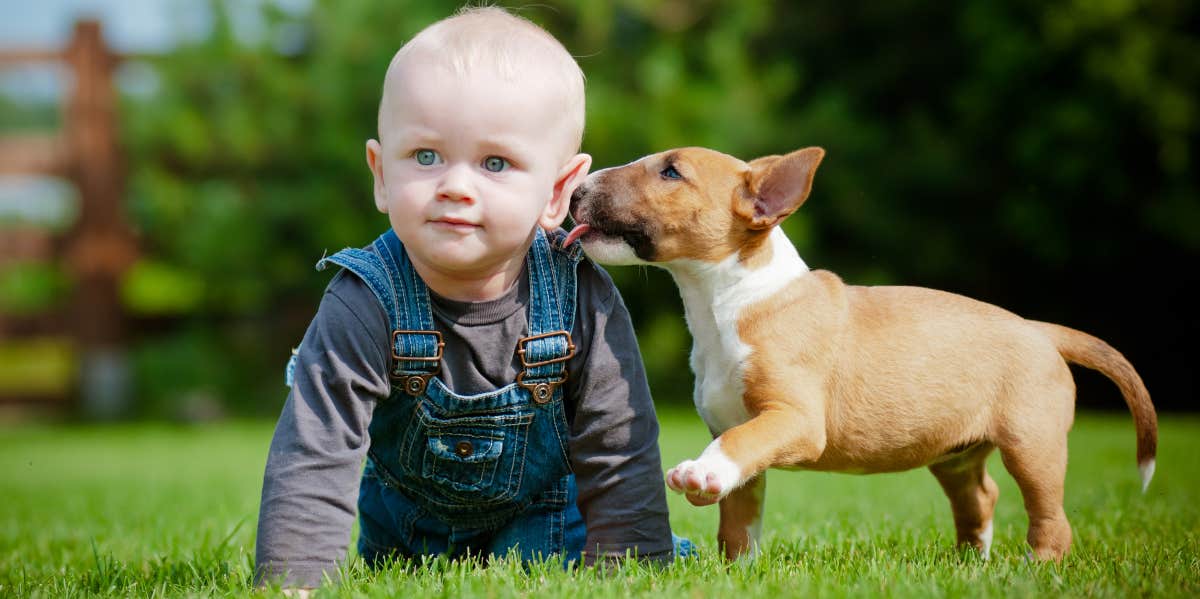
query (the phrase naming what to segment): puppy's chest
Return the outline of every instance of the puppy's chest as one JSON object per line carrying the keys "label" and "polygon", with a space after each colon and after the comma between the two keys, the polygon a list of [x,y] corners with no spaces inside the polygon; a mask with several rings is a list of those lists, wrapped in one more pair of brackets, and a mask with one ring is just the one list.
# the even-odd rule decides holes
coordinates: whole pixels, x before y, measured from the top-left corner
{"label": "puppy's chest", "polygon": [[714,433],[720,433],[747,421],[752,415],[744,400],[745,391],[744,374],[755,349],[740,336],[740,324],[758,303],[774,297],[782,290],[808,272],[807,266],[800,258],[782,230],[775,228],[770,234],[770,260],[765,264],[749,269],[735,253],[720,263],[678,266],[672,271],[680,288],[689,328],[693,338],[691,365],[696,377],[694,400],[699,413]]}
{"label": "puppy's chest", "polygon": [[720,433],[747,421],[750,416],[743,399],[745,388],[743,376],[745,366],[752,352],[752,348],[741,340],[738,334],[737,309],[715,310],[699,315],[688,314],[688,325],[693,337],[693,345],[690,363],[696,378],[694,393],[694,402],[699,413],[713,433]]}

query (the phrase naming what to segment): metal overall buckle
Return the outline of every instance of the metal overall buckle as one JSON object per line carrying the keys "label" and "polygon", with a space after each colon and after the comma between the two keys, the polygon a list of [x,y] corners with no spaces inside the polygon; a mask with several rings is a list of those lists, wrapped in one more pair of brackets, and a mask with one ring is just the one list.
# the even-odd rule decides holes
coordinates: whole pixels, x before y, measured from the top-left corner
{"label": "metal overall buckle", "polygon": [[[518,341],[517,355],[520,359],[523,369],[517,376],[517,384],[529,391],[535,403],[545,404],[552,400],[554,390],[566,382],[568,378],[568,372],[564,364],[561,378],[556,380],[537,382],[525,382],[524,379],[530,369],[557,363],[564,363],[575,355],[576,348],[568,331],[562,330],[523,338]],[[526,344],[531,341],[560,335],[565,337],[568,351],[566,355],[535,362],[528,361]]]}
{"label": "metal overall buckle", "polygon": [[[392,356],[395,369],[391,374],[391,378],[399,381],[402,389],[408,394],[415,397],[423,394],[427,387],[430,378],[436,375],[440,370],[444,344],[441,333],[437,331],[407,330],[394,330],[392,336]],[[417,356],[402,356],[396,353],[397,339],[402,334],[416,334],[431,335],[435,337],[437,342],[437,354],[431,357]],[[411,374],[400,372],[399,362],[403,361],[434,362],[436,365],[432,371],[424,374]]]}

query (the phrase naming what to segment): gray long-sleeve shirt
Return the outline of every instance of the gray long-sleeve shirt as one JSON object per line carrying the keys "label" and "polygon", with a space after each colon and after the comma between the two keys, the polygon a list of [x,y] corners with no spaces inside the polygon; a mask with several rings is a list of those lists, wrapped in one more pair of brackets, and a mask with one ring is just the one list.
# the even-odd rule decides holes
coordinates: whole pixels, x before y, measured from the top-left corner
{"label": "gray long-sleeve shirt", "polygon": [[[256,581],[278,581],[287,586],[316,587],[325,573],[336,578],[336,566],[345,557],[355,513],[361,470],[369,442],[368,429],[375,404],[389,396],[390,327],[376,297],[358,277],[343,271],[334,277],[301,344],[293,387],[283,408],[271,444],[264,477],[256,546]],[[579,351],[568,363],[570,377],[564,389],[570,432],[570,457],[578,488],[578,505],[587,527],[586,562],[632,553],[654,561],[670,561],[673,550],[657,439],[658,427],[636,341],[627,310],[609,276],[586,259],[578,267],[579,294],[572,337]],[[516,285],[500,298],[483,302],[458,302],[431,294],[435,325],[445,340],[441,379],[458,394],[476,394],[513,383],[521,367],[515,352],[516,340],[527,334],[528,274],[523,272]]]}

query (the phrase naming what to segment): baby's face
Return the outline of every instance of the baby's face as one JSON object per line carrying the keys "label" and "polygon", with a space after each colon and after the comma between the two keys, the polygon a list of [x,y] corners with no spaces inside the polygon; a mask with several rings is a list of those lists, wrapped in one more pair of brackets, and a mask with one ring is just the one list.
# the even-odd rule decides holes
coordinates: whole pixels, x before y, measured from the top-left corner
{"label": "baby's face", "polygon": [[564,139],[550,94],[524,83],[509,82],[485,72],[475,72],[467,77],[456,76],[443,68],[415,63],[398,70],[381,109],[379,162],[383,177],[376,176],[376,201],[419,268],[433,268],[448,276],[475,277],[502,269],[511,269],[515,260],[522,260],[537,225],[553,229],[563,219],[546,214],[557,177],[567,158],[563,155]]}

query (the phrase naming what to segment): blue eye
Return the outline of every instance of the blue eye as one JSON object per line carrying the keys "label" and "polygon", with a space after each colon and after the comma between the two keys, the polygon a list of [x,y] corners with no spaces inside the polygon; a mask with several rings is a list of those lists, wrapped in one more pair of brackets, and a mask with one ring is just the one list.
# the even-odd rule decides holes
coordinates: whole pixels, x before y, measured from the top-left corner
{"label": "blue eye", "polygon": [[420,165],[427,166],[432,165],[439,161],[440,157],[435,151],[427,149],[420,149],[413,153],[415,158]]}
{"label": "blue eye", "polygon": [[510,166],[509,162],[503,158],[495,156],[490,156],[485,159],[483,163],[484,168],[490,172],[501,172]]}
{"label": "blue eye", "polygon": [[669,165],[660,172],[660,176],[667,179],[682,179],[681,175],[676,169],[673,165]]}

